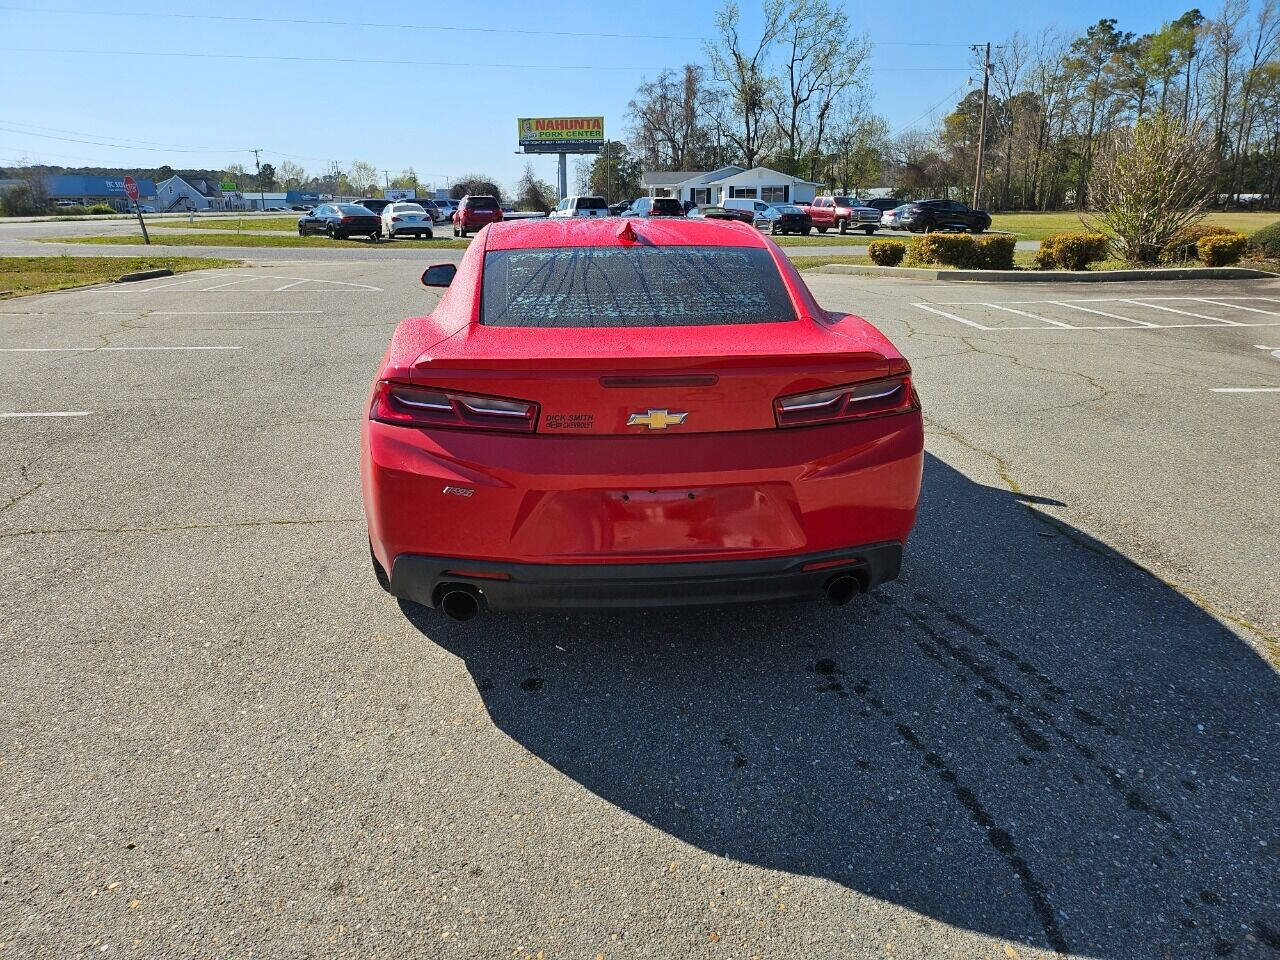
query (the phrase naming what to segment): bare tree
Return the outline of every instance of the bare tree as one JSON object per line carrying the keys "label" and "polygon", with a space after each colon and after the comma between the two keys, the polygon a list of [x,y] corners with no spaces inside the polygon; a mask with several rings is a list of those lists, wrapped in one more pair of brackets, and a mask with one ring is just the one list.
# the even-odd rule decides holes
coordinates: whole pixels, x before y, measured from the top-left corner
{"label": "bare tree", "polygon": [[739,8],[734,0],[727,0],[715,16],[717,38],[705,45],[715,80],[725,88],[738,122],[723,127],[723,134],[733,145],[748,167],[755,166],[758,158],[767,147],[770,132],[766,119],[771,100],[776,95],[776,83],[768,72],[768,57],[784,27],[784,0],[763,0],[761,32],[753,45],[742,37]]}
{"label": "bare tree", "polygon": [[287,189],[298,189],[307,179],[307,172],[301,165],[288,160],[282,160],[277,167],[277,180]]}
{"label": "bare tree", "polygon": [[380,182],[377,169],[373,164],[355,159],[351,164],[346,173],[347,180],[355,192],[363,195],[376,189]]}
{"label": "bare tree", "polygon": [[793,0],[787,9],[778,41],[783,53],[780,83],[783,95],[772,103],[777,135],[790,173],[799,173],[806,156],[819,149],[829,115],[837,99],[861,79],[871,50],[868,38],[850,35],[848,18],[842,9],[832,7],[828,0]]}
{"label": "bare tree", "polygon": [[1090,198],[1094,209],[1092,218],[1084,218],[1088,225],[1108,235],[1115,250],[1128,260],[1140,263],[1155,263],[1176,232],[1200,220],[1213,198],[1216,169],[1214,153],[1200,127],[1188,131],[1171,115],[1158,111],[1141,118],[1131,129],[1116,132],[1097,157],[1091,180]]}
{"label": "bare tree", "polygon": [[1275,54],[1280,46],[1280,7],[1275,0],[1263,0],[1257,12],[1253,30],[1249,64],[1244,70],[1239,98],[1238,118],[1234,157],[1228,191],[1238,199],[1241,168],[1248,142],[1247,129],[1252,122],[1259,104],[1253,98],[1255,84],[1259,76],[1259,68]]}

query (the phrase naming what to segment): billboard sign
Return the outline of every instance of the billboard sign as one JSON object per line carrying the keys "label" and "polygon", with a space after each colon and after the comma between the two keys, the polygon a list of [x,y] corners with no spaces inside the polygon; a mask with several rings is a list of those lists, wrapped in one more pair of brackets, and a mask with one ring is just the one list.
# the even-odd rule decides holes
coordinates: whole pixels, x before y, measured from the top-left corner
{"label": "billboard sign", "polygon": [[600,151],[604,142],[604,118],[600,116],[583,117],[518,118],[519,144],[526,153],[595,153]]}
{"label": "billboard sign", "polygon": [[384,198],[391,201],[411,200],[416,198],[416,189],[412,188],[386,188],[384,191]]}
{"label": "billboard sign", "polygon": [[234,192],[238,190],[237,183],[232,181],[222,181],[220,184],[220,189],[225,192]]}

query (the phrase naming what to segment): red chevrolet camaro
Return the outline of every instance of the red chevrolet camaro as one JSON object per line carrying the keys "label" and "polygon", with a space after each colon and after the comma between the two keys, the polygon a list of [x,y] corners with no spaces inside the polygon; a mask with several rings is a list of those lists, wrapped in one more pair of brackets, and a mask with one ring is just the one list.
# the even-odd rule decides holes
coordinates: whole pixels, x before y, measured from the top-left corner
{"label": "red chevrolet camaro", "polygon": [[433,313],[398,325],[375,381],[362,437],[362,487],[375,574],[389,592],[465,620],[485,609],[674,605],[826,596],[837,604],[898,574],[904,544],[916,518],[923,459],[922,417],[906,359],[874,326],[859,317],[824,311],[780,249],[748,225],[704,220],[602,219],[511,221],[482,229],[460,263],[429,267],[422,282],[447,288]]}

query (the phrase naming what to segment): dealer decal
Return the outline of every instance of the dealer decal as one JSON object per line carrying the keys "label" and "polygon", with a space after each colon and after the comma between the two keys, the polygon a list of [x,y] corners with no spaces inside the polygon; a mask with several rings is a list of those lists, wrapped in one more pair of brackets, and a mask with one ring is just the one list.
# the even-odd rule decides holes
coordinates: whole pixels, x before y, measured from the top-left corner
{"label": "dealer decal", "polygon": [[586,413],[575,413],[571,414],[547,414],[544,419],[544,428],[548,430],[587,430],[592,428],[594,424],[594,414]]}

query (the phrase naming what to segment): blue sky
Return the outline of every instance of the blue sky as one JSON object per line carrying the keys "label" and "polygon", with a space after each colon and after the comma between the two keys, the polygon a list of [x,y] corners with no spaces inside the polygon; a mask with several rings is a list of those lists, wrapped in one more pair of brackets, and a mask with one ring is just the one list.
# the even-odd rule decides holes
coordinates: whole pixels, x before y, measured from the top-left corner
{"label": "blue sky", "polygon": [[[711,34],[716,3],[670,1],[526,3],[504,0],[426,6],[397,0],[364,6],[323,0],[273,5],[226,3],[188,7],[79,0],[0,0],[0,165],[18,160],[79,165],[222,167],[235,161],[252,170],[252,147],[264,148],[263,160],[292,159],[317,172],[332,160],[363,159],[394,173],[409,165],[433,185],[465,172],[486,172],[509,184],[519,175],[526,158],[514,155],[516,116],[604,115],[609,136],[623,137],[626,105],[640,80],[701,57],[701,40]],[[1055,26],[1074,32],[1107,15],[1119,18],[1122,29],[1147,32],[1195,3],[1130,0],[966,4],[918,0],[913,3],[846,3],[853,26],[877,41],[872,76],[874,106],[896,130],[941,116],[974,76],[966,45]],[[228,17],[288,18],[409,25],[400,27],[189,19],[154,14],[191,12]],[[489,66],[332,63],[333,58],[442,61]],[[522,30],[662,36],[609,39],[508,32]],[[554,182],[554,159],[535,158],[535,169]],[[228,60],[206,55],[226,53],[297,60]],[[183,56],[116,56],[96,51],[166,52]],[[748,24],[756,20],[757,2],[739,0]],[[594,69],[538,68],[497,64],[583,66]],[[493,28],[494,32],[465,31],[433,28]],[[953,46],[910,46],[921,41]]]}

